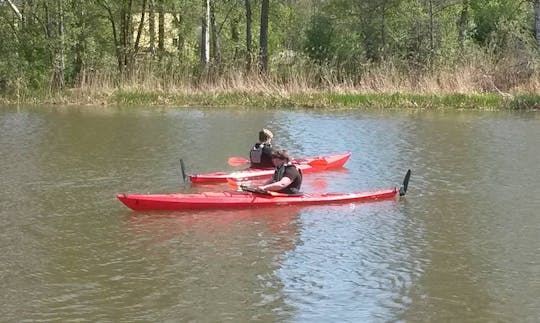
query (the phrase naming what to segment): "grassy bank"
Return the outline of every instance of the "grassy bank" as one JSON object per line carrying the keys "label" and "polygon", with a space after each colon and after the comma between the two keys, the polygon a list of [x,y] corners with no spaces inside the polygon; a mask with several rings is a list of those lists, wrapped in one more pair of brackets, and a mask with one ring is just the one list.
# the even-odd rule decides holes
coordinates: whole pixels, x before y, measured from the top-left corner
{"label": "grassy bank", "polygon": [[286,108],[343,109],[368,108],[460,109],[498,110],[517,109],[540,109],[540,94],[518,94],[514,95],[493,93],[449,94],[441,94],[425,93],[421,94],[399,93],[362,93],[326,91],[291,92],[282,90],[250,91],[218,90],[214,89],[210,91],[199,90],[187,91],[183,90],[175,91],[155,91],[133,88],[97,91],[93,90],[74,89],[53,94],[45,93],[40,94],[12,96],[5,97],[0,100],[6,104],[48,104],[101,105],[137,105],[160,106],[205,107]]}
{"label": "grassy bank", "polygon": [[132,104],[137,105],[145,104],[152,105],[211,107],[244,107],[267,108],[304,108],[329,109],[380,108],[453,109],[470,109],[491,110],[514,109],[540,109],[540,95],[525,95],[505,96],[497,94],[406,94],[372,93],[368,94],[354,93],[319,92],[303,93],[288,93],[284,94],[276,93],[250,92],[178,93],[158,94],[149,92],[133,91],[117,91],[109,98],[109,102],[124,105]]}
{"label": "grassy bank", "polygon": [[[0,95],[0,103],[99,105],[138,105],[161,106],[204,107],[293,108],[344,109],[365,108],[463,109],[495,110],[516,109],[540,109],[540,72],[529,71],[526,77],[518,78],[520,73],[495,66],[480,64],[461,66],[450,69],[441,68],[435,72],[416,74],[402,71],[389,64],[368,68],[360,77],[336,78],[333,69],[316,70],[312,67],[288,70],[281,76],[276,73],[263,77],[256,73],[248,75],[236,70],[216,76],[208,74],[197,77],[168,73],[156,75],[153,71],[139,70],[128,78],[120,78],[114,73],[98,73],[78,87],[55,92],[29,90],[22,87],[13,89]],[[483,70],[491,70],[487,75]]]}

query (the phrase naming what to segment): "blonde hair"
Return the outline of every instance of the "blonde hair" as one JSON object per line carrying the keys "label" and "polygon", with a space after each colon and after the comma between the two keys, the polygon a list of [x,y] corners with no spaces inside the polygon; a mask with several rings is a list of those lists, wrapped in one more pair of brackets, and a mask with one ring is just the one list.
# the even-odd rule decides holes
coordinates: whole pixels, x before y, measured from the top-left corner
{"label": "blonde hair", "polygon": [[259,132],[259,141],[264,142],[268,140],[273,138],[273,133],[269,130],[265,128]]}

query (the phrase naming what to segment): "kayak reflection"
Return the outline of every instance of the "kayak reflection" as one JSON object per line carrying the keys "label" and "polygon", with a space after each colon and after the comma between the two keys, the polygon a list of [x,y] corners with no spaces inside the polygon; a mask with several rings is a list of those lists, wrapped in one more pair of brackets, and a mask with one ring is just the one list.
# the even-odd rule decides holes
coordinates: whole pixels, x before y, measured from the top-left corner
{"label": "kayak reflection", "polygon": [[298,236],[298,219],[302,207],[292,206],[280,208],[260,208],[225,210],[205,210],[165,212],[147,212],[143,213],[131,212],[128,217],[128,223],[129,229],[132,233],[143,236],[154,243],[158,243],[177,238],[183,240],[186,235],[194,239],[207,241],[221,237],[230,237],[249,236],[257,233],[254,239],[260,242],[261,237],[266,236],[268,241],[278,245],[280,250],[289,250],[293,248]]}

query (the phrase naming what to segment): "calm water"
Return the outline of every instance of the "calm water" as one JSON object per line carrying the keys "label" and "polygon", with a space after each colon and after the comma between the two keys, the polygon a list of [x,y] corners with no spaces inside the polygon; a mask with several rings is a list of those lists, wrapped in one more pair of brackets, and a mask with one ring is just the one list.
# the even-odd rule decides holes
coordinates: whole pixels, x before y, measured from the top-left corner
{"label": "calm water", "polygon": [[[539,322],[540,310],[540,112],[518,113],[394,111],[340,111],[336,112],[185,109],[74,107],[32,108],[0,107],[0,248],[0,321],[120,321],[161,322],[193,321],[380,322]],[[189,173],[235,168],[225,165],[229,156],[245,156],[263,126],[273,129],[276,144],[298,156],[350,151],[354,154],[345,169],[305,176],[304,191],[356,191],[390,187],[400,183],[407,168],[414,170],[407,198],[374,203],[292,208],[274,208],[228,211],[135,213],[114,199],[115,192],[150,193],[227,189],[223,186],[192,187],[180,181],[179,158],[183,158]]]}

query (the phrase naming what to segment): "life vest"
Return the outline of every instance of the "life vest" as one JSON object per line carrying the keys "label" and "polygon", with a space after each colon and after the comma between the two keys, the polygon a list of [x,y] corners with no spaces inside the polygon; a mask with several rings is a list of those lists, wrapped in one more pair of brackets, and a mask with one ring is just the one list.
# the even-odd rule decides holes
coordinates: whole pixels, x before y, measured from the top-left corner
{"label": "life vest", "polygon": [[294,165],[289,162],[284,164],[277,169],[276,170],[273,175],[272,180],[273,182],[277,182],[281,180],[284,176],[287,168],[291,167],[295,167],[297,170],[299,174],[299,178],[294,179],[292,183],[287,187],[285,189],[278,191],[282,193],[292,194],[296,194],[300,193],[300,188],[302,181],[302,177],[303,177],[301,169],[300,169]]}
{"label": "life vest", "polygon": [[[271,148],[271,144],[269,143],[256,143],[250,151],[250,160],[251,164],[256,165],[264,164],[264,167],[273,167],[270,156],[264,156],[264,158],[263,159],[263,154],[265,149]],[[268,151],[266,154],[269,155]]]}
{"label": "life vest", "polygon": [[256,143],[250,151],[250,161],[253,163],[259,164],[261,161],[262,154],[264,146],[264,144]]}

